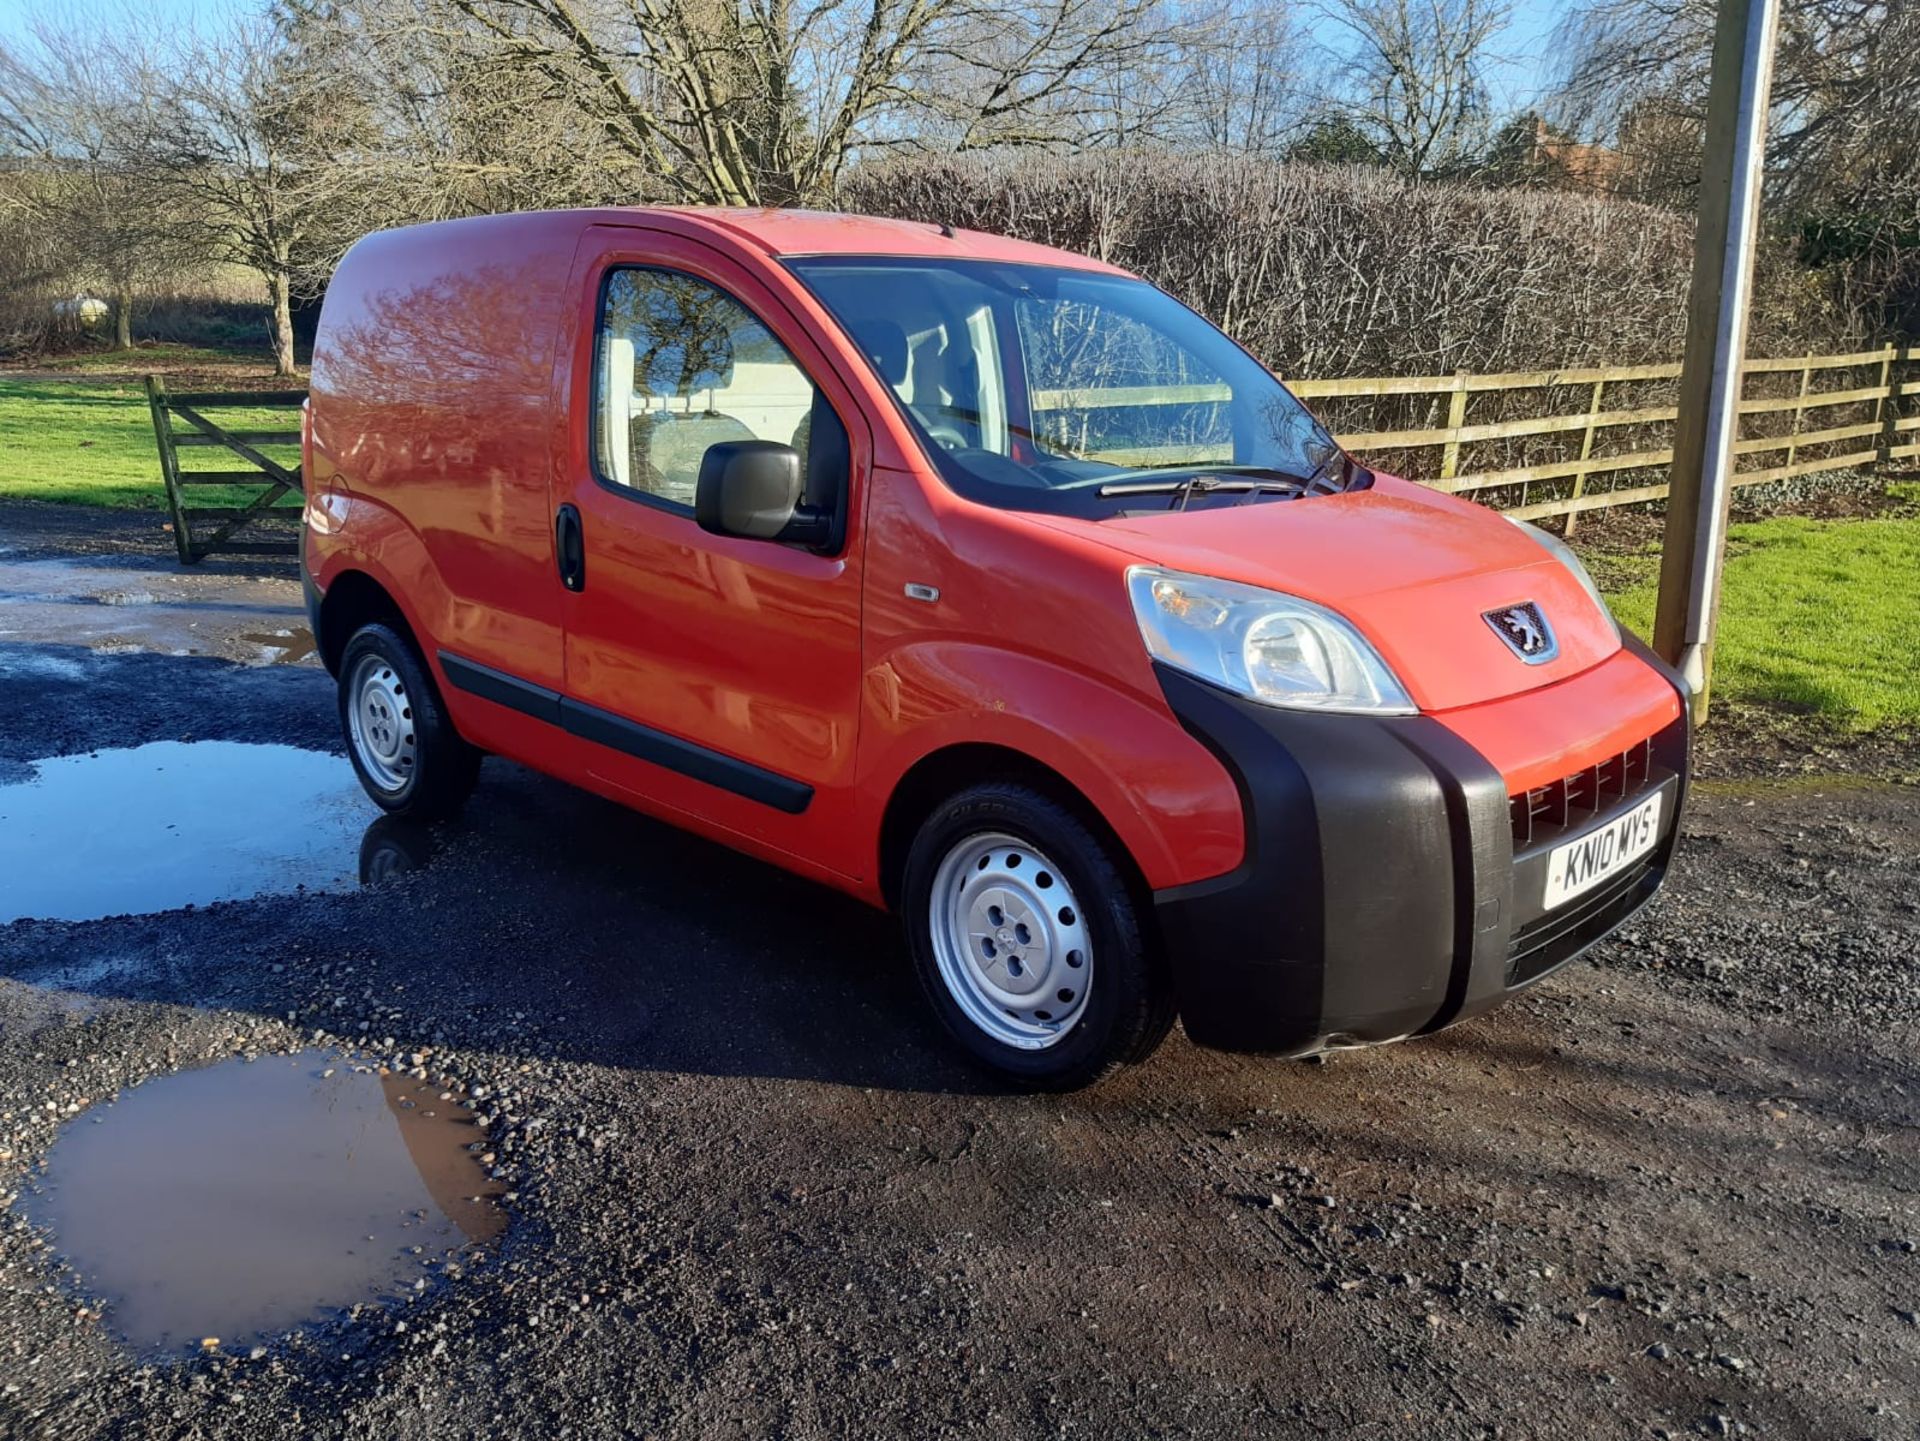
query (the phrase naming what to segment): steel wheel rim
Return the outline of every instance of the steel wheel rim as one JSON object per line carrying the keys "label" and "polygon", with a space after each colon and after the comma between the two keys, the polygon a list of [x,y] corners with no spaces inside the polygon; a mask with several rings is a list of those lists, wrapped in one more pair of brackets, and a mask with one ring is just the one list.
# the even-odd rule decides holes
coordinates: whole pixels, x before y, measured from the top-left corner
{"label": "steel wheel rim", "polygon": [[415,771],[417,742],[412,710],[403,680],[393,666],[378,655],[366,655],[357,662],[349,680],[348,720],[350,737],[357,759],[382,791],[397,792],[405,788]]}
{"label": "steel wheel rim", "polygon": [[970,1022],[994,1041],[1022,1050],[1044,1050],[1062,1041],[1084,1015],[1092,981],[1093,954],[1086,917],[1080,902],[1059,868],[1034,845],[1008,833],[975,834],[956,843],[939,864],[932,884],[928,918],[936,962],[948,992]]}

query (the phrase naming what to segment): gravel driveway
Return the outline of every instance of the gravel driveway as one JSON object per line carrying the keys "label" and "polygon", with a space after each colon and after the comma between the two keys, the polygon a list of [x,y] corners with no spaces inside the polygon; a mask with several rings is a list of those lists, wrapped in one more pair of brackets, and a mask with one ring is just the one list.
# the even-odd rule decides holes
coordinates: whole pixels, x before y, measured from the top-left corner
{"label": "gravel driveway", "polygon": [[[432,833],[373,834],[425,865],[374,885],[87,921],[0,925],[0,1197],[28,1186],[60,1126],[134,1081],[220,1058],[332,1042],[476,1093],[512,1224],[458,1279],[252,1350],[146,1365],[114,1340],[42,1234],[0,1211],[0,1437],[1229,1436],[1476,1437],[1722,1435],[1907,1438],[1920,1434],[1920,1004],[1920,788],[1891,781],[1911,753],[1826,753],[1818,773],[1769,776],[1714,749],[1668,892],[1628,933],[1503,1010],[1438,1037],[1304,1065],[1201,1052],[1176,1035],[1153,1061],[1088,1094],[1034,1098],[1001,1091],[942,1047],[886,917],[497,760],[463,821]],[[335,748],[330,683],[309,661],[251,665],[213,634],[187,656],[19,636],[0,647],[0,782],[51,756],[188,738]],[[7,511],[15,557],[74,552],[87,522],[49,512],[36,551]],[[237,618],[250,632],[298,627],[297,598],[283,580],[283,614]]]}

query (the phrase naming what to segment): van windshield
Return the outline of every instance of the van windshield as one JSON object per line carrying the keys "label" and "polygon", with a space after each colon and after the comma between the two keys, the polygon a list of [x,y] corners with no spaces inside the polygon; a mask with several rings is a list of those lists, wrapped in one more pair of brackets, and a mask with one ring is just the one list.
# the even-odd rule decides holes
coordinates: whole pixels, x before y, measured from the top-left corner
{"label": "van windshield", "polygon": [[874,257],[806,257],[787,264],[840,322],[891,390],[949,484],[973,500],[1009,508],[1098,516],[1152,509],[1235,503],[1365,483],[1333,438],[1270,372],[1200,316],[1144,281],[1073,269],[983,261]]}

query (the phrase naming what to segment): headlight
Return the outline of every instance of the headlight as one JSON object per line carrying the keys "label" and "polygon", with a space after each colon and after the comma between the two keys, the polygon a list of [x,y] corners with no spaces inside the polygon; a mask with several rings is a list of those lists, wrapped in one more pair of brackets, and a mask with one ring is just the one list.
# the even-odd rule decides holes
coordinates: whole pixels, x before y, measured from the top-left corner
{"label": "headlight", "polygon": [[1614,627],[1617,638],[1618,628],[1605,601],[1579,556],[1560,538],[1540,527],[1508,515],[1507,519],[1543,547],[1568,570],[1585,591],[1597,609]]}
{"label": "headlight", "polygon": [[1285,594],[1223,580],[1137,566],[1126,572],[1129,592],[1146,647],[1153,657],[1179,670],[1258,702],[1288,708],[1348,713],[1413,714],[1417,709],[1386,663],[1352,624],[1331,610]]}

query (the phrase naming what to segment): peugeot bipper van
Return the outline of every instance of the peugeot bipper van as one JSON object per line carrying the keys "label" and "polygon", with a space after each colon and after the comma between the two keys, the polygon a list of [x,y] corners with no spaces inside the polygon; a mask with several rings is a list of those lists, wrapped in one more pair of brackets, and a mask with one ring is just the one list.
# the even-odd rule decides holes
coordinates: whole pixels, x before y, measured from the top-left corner
{"label": "peugeot bipper van", "polygon": [[1575,957],[1644,905],[1666,871],[1688,777],[1688,720],[1676,677],[1613,621],[1578,559],[1551,534],[1359,464],[1256,359],[1175,299],[1111,265],[1034,245],[927,224],[783,211],[609,209],[496,216],[374,234],[353,247],[328,288],[316,342],[308,419],[303,567],[314,633],[333,676],[352,765],[380,807],[427,818],[460,806],[488,753],[504,756],[897,912],[924,989],[948,1032],[979,1061],[1032,1087],[1076,1087],[1152,1052],[1178,1016],[1196,1044],[1292,1056],[1419,1035],[1476,1014]]}

